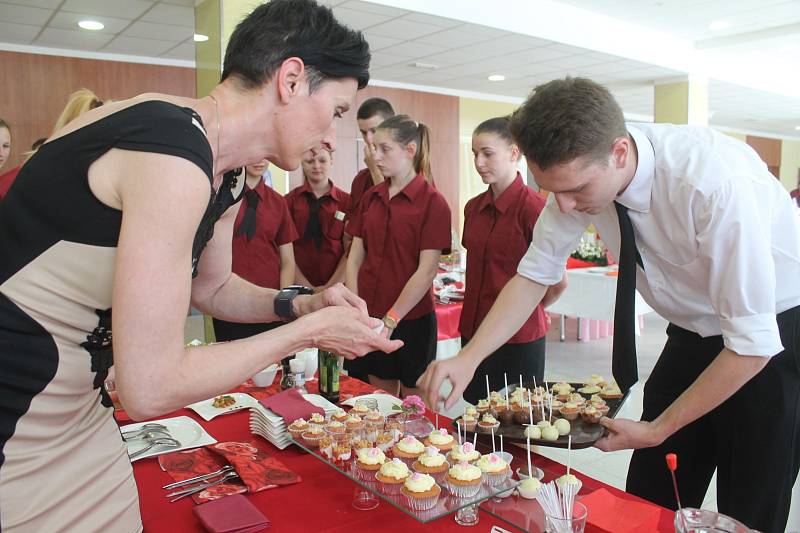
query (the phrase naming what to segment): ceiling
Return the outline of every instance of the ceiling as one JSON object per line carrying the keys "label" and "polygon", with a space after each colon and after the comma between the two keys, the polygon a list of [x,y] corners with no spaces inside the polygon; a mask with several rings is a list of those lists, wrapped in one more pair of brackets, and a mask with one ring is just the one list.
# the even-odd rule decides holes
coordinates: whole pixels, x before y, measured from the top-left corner
{"label": "ceiling", "polygon": [[[10,43],[43,47],[181,60],[194,61],[194,0],[0,0],[0,41]],[[105,23],[105,29],[98,31],[85,31],[76,26],[79,21],[88,18]]]}
{"label": "ceiling", "polygon": [[[608,53],[549,39],[460,20],[461,14],[444,17],[396,6],[412,5],[414,0],[321,0],[332,6],[339,20],[365,33],[373,51],[372,79],[460,94],[493,95],[513,102],[525,97],[536,84],[567,75],[584,75],[608,86],[631,119],[652,120],[654,83],[674,80],[686,75],[688,69],[669,68],[654,62],[631,59],[622,53]],[[189,66],[194,59],[193,29],[194,25],[193,0],[0,0],[0,42],[31,47],[43,47],[142,57]],[[774,64],[776,69],[790,70],[800,56],[800,0],[559,0],[559,4],[613,18],[657,32],[666,32],[695,46],[714,66],[747,58],[762,66]],[[800,97],[744,87],[739,83],[712,79],[709,88],[711,122],[717,126],[800,138]],[[99,20],[107,26],[98,33],[77,29],[77,21],[87,17]],[[728,28],[709,30],[710,22],[727,21]],[[491,74],[503,74],[507,79],[493,83],[486,78]],[[498,10],[503,3],[523,0],[493,0]]]}

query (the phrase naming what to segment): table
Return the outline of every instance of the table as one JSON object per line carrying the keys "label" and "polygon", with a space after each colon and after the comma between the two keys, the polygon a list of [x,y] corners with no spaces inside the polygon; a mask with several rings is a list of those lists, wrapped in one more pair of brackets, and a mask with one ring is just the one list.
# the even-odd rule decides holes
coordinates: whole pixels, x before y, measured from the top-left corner
{"label": "table", "polygon": [[[445,517],[425,526],[385,502],[373,511],[357,511],[350,505],[356,485],[293,445],[282,451],[267,443],[266,445],[280,461],[302,477],[302,483],[268,490],[246,496],[272,521],[271,532],[349,532],[378,530],[390,532],[450,531],[463,533],[465,529],[455,523],[452,516]],[[141,513],[145,531],[149,533],[200,532],[204,530],[191,511],[195,504],[189,497],[170,504],[160,487],[173,480],[160,469],[157,460],[151,458],[135,462],[133,468],[139,493]],[[164,417],[184,415],[192,417],[220,442],[253,439],[248,426],[249,415],[246,410],[204,421],[192,411],[181,409]],[[561,475],[566,471],[564,466],[536,455],[533,462],[546,473],[545,481]],[[589,492],[603,487],[624,499],[642,501],[635,497],[576,472]],[[343,395],[371,392],[373,387],[343,375],[341,386]],[[496,525],[514,531],[512,526],[485,512],[480,512],[480,531],[485,531]],[[672,512],[662,508],[658,531],[672,531]],[[236,389],[259,397],[275,390],[275,386],[271,389],[256,388],[250,383]],[[306,384],[309,392],[317,392],[316,382]],[[594,530],[587,524],[587,533]],[[450,421],[440,417],[443,424]]]}
{"label": "table", "polygon": [[[605,327],[605,335],[610,334],[614,331],[609,327],[609,323],[613,323],[616,292],[617,276],[609,275],[609,269],[601,267],[591,267],[587,268],[576,268],[568,270],[568,282],[567,287],[558,300],[547,308],[546,312],[562,315],[561,340],[564,340],[563,316],[577,317],[579,320],[588,319],[583,328],[579,327],[579,339],[586,341],[593,337],[601,337],[605,336],[600,330]],[[639,319],[637,323],[637,335],[642,326],[641,321],[641,316],[654,311],[637,291],[635,297],[636,314]],[[597,332],[589,330],[597,327]]]}

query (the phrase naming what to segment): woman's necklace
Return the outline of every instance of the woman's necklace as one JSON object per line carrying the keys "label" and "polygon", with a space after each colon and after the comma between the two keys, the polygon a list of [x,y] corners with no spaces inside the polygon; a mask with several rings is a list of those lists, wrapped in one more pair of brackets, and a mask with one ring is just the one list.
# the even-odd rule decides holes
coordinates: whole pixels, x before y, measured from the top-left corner
{"label": "woman's necklace", "polygon": [[212,166],[212,173],[215,178],[217,174],[216,171],[217,165],[217,161],[220,156],[220,116],[218,106],[218,101],[213,95],[209,94],[209,96],[215,104],[216,126],[217,130],[216,135],[216,156],[214,159]]}

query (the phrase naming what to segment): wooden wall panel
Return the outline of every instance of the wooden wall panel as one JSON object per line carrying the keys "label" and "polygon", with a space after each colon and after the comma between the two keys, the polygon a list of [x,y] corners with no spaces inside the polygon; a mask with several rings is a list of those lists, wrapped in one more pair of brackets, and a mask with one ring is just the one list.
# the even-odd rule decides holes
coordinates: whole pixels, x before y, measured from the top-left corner
{"label": "wooden wall panel", "polygon": [[[452,211],[453,228],[460,228],[458,149],[459,151],[459,101],[457,97],[430,93],[379,87],[368,87],[358,93],[356,104],[337,124],[337,148],[334,155],[333,180],[342,189],[349,191],[353,178],[360,168],[364,168],[363,153],[359,148],[360,134],[357,127],[356,118],[357,108],[365,99],[375,96],[383,97],[391,102],[397,113],[407,114],[419,122],[423,122],[430,127],[432,136],[431,157],[434,179],[437,187],[446,199]],[[301,170],[290,173],[290,189],[302,183]]]}
{"label": "wooden wall panel", "polygon": [[70,94],[76,90],[85,87],[93,91],[102,99],[123,99],[147,92],[156,92],[193,97],[195,93],[195,71],[191,68],[163,66],[0,51],[0,116],[10,124],[12,129],[12,152],[10,160],[0,172],[6,171],[21,162],[23,153],[27,151],[34,140],[49,135]]}
{"label": "wooden wall panel", "polygon": [[773,139],[747,135],[746,140],[747,144],[753,148],[767,165],[771,173],[779,179],[779,171],[781,164],[781,159],[782,141],[778,139]]}

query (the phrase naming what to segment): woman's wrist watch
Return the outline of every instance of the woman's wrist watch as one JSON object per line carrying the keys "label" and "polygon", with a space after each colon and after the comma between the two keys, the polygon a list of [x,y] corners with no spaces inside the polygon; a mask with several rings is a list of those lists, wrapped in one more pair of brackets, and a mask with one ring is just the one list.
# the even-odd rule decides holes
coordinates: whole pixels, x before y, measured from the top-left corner
{"label": "woman's wrist watch", "polygon": [[400,318],[396,311],[392,308],[387,311],[386,315],[385,315],[382,320],[385,326],[390,329],[394,330],[397,328]]}
{"label": "woman's wrist watch", "polygon": [[296,296],[300,294],[305,295],[309,295],[314,294],[314,289],[300,285],[293,285],[282,289],[277,293],[274,299],[274,312],[279,318],[292,319],[296,318],[293,307],[293,302]]}

